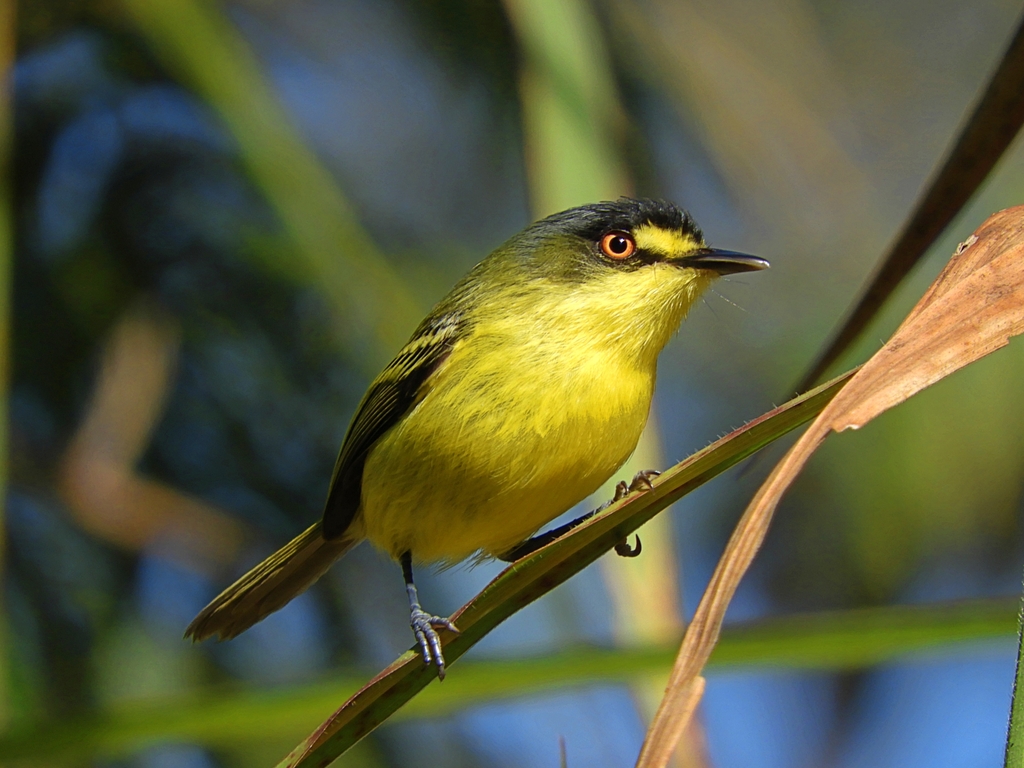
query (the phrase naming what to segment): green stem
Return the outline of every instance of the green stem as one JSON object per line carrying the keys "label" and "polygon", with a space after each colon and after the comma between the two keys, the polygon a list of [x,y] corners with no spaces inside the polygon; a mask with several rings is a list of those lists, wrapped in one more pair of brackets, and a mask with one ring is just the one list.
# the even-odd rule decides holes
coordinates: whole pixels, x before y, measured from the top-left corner
{"label": "green stem", "polygon": [[[0,95],[0,588],[6,581],[6,537],[5,519],[7,490],[9,478],[9,443],[8,400],[11,348],[10,329],[13,234],[10,177],[10,165],[12,132],[11,75],[15,54],[15,2],[0,3],[0,77],[5,86]],[[0,729],[11,720],[9,642],[6,606],[0,589]]]}
{"label": "green stem", "polygon": [[1022,682],[1024,675],[1024,665],[1021,660],[1024,655],[1024,596],[1022,596],[1022,605],[1018,615],[1018,653],[1015,674],[1004,764],[1005,768],[1024,768],[1024,698],[1021,694],[1024,689]]}

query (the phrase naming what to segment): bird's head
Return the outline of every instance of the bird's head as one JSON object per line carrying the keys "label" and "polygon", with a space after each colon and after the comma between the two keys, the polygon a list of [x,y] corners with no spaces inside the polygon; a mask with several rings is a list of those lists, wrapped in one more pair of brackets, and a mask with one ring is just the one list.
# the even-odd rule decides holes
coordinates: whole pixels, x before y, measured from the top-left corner
{"label": "bird's head", "polygon": [[715,278],[724,275],[764,269],[770,265],[763,258],[708,247],[698,226],[686,212],[671,203],[650,200],[621,198],[617,201],[597,203],[563,211],[536,222],[502,246],[480,266],[492,285],[502,285],[508,304],[521,305],[520,317],[529,314],[538,325],[580,325],[578,338],[588,337],[596,343],[615,342],[628,338],[645,359],[653,361],[694,302]]}
{"label": "bird's head", "polygon": [[617,201],[596,203],[566,210],[536,222],[504,246],[514,253],[532,275],[582,282],[610,271],[629,273],[660,265],[670,266],[685,273],[708,273],[704,277],[708,279],[722,275],[763,269],[769,266],[767,261],[759,257],[707,247],[701,231],[688,213],[671,203],[644,199],[621,198]]}

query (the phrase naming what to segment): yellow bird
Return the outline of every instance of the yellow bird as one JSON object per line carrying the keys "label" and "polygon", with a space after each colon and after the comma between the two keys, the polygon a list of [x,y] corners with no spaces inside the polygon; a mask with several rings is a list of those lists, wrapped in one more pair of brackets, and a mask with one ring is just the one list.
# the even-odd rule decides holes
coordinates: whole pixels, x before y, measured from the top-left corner
{"label": "yellow bird", "polygon": [[700,294],[720,275],[766,268],[769,263],[759,257],[708,248],[692,217],[671,203],[625,198],[566,210],[530,225],[476,265],[430,312],[401,351],[370,386],[355,413],[336,462],[322,519],[250,571],[211,602],[187,628],[186,638],[234,637],[305,590],[354,545],[366,539],[401,563],[410,600],[412,628],[426,663],[434,662],[443,678],[444,662],[437,628],[458,632],[450,620],[422,611],[413,580],[412,563],[455,563],[473,555],[515,560],[551,537],[529,538],[542,526],[599,488],[630,457],[646,423],[654,389],[658,356]]}

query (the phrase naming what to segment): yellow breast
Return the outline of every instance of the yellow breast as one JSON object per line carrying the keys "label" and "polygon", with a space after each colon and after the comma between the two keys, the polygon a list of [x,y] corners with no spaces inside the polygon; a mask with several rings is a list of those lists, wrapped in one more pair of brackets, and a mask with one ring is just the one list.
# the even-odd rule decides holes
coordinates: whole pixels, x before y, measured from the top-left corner
{"label": "yellow breast", "polygon": [[[592,300],[576,294],[572,302],[553,296],[546,302],[531,296],[529,315],[513,311],[476,318],[469,336],[459,341],[443,367],[432,377],[429,392],[369,453],[364,472],[360,518],[368,539],[395,557],[408,549],[418,561],[458,561],[480,550],[497,555],[507,551],[577,502],[594,492],[631,454],[645,425],[653,392],[657,354],[683,316],[687,302],[640,333],[617,325],[616,307],[608,304],[609,291],[596,291]],[[669,291],[667,275],[650,275],[630,301],[649,301],[651,290]],[[613,293],[621,303],[626,286]]]}

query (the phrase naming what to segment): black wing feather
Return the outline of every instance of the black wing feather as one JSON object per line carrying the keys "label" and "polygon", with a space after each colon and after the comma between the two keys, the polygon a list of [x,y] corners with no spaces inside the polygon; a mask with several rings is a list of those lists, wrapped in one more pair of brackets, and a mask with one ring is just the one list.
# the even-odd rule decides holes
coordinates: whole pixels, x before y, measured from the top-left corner
{"label": "black wing feather", "polygon": [[401,419],[425,394],[427,381],[449,355],[456,340],[465,333],[465,325],[456,313],[428,319],[423,323],[408,343],[370,386],[359,406],[343,442],[334,469],[323,518],[323,534],[328,540],[342,535],[355,517],[361,503],[361,484],[366,457],[376,441]]}

